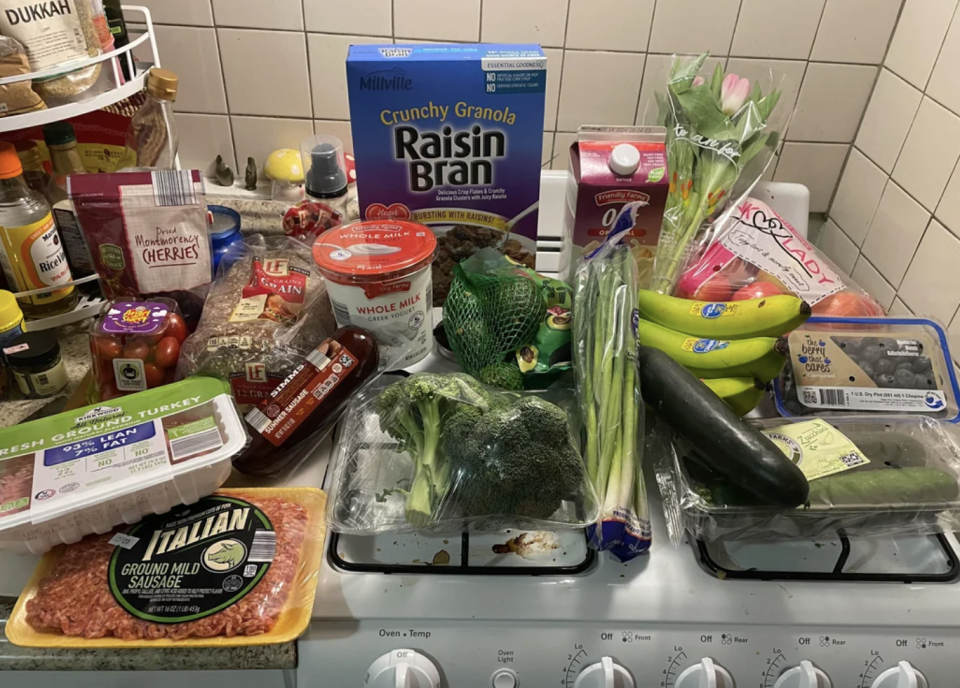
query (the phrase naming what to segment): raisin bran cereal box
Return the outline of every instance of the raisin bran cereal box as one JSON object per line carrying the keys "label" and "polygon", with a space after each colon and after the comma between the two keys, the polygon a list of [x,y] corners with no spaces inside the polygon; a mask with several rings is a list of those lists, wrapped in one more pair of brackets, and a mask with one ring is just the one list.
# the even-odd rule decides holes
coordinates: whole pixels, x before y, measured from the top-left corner
{"label": "raisin bran cereal box", "polygon": [[450,286],[453,266],[480,248],[496,246],[509,257],[532,268],[535,264],[547,60],[539,45],[456,44],[392,45],[351,45],[346,65],[361,220],[409,220],[429,226],[438,237],[438,253],[433,268],[433,305],[441,305]]}

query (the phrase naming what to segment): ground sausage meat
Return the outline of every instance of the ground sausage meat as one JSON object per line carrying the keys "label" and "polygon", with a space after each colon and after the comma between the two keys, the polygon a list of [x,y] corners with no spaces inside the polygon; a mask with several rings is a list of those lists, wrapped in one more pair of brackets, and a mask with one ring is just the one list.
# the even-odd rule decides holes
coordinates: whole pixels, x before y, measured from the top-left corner
{"label": "ground sausage meat", "polygon": [[36,630],[89,638],[116,637],[124,640],[161,639],[181,640],[192,637],[239,636],[265,634],[273,628],[290,594],[299,566],[308,517],[307,509],[281,498],[252,498],[244,496],[246,500],[263,510],[271,521],[277,534],[277,548],[275,558],[265,576],[253,590],[237,603],[218,613],[196,621],[174,624],[158,624],[140,620],[129,614],[116,602],[108,587],[108,564],[114,548],[109,542],[114,533],[88,537],[78,543],[68,546],[51,575],[41,581],[36,595],[26,605],[28,623]]}

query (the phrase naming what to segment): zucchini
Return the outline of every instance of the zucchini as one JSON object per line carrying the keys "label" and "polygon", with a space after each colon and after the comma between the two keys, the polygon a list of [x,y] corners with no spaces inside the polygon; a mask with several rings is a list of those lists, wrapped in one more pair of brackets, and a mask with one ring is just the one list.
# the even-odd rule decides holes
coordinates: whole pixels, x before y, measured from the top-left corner
{"label": "zucchini", "polygon": [[661,350],[639,345],[637,353],[643,398],[653,411],[695,447],[703,461],[714,471],[730,482],[748,491],[763,504],[787,508],[795,507],[807,501],[809,484],[802,471],[786,457],[775,444],[758,430],[740,418],[699,379]]}
{"label": "zucchini", "polygon": [[872,510],[917,505],[943,506],[957,499],[960,489],[955,477],[937,468],[918,467],[897,469],[877,469],[840,473],[815,480],[810,483],[809,500],[811,506],[830,505],[844,507],[860,507]]}

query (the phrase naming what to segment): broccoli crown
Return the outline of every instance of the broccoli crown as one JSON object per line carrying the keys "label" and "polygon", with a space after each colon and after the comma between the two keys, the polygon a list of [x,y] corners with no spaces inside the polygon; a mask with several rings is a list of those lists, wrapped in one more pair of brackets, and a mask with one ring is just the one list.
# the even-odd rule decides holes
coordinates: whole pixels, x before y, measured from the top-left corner
{"label": "broccoli crown", "polygon": [[562,500],[580,495],[586,478],[585,471],[580,455],[570,441],[566,415],[559,407],[534,397],[523,397],[483,414],[461,409],[450,418],[445,429],[443,441],[445,454],[450,462],[452,501],[465,516],[494,516],[547,519],[560,507]]}

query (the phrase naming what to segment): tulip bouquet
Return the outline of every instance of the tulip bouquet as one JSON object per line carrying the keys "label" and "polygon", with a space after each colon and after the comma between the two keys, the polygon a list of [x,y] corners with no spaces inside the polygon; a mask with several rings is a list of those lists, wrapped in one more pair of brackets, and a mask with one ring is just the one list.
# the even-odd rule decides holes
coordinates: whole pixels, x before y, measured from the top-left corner
{"label": "tulip bouquet", "polygon": [[739,194],[745,195],[761,175],[780,139],[771,116],[782,92],[772,87],[765,95],[759,84],[731,73],[726,74],[719,64],[709,80],[697,75],[709,53],[689,60],[674,59],[665,95],[657,93],[661,124],[667,128],[666,146],[670,185],[650,288],[665,293],[671,292],[702,225],[716,220]]}

